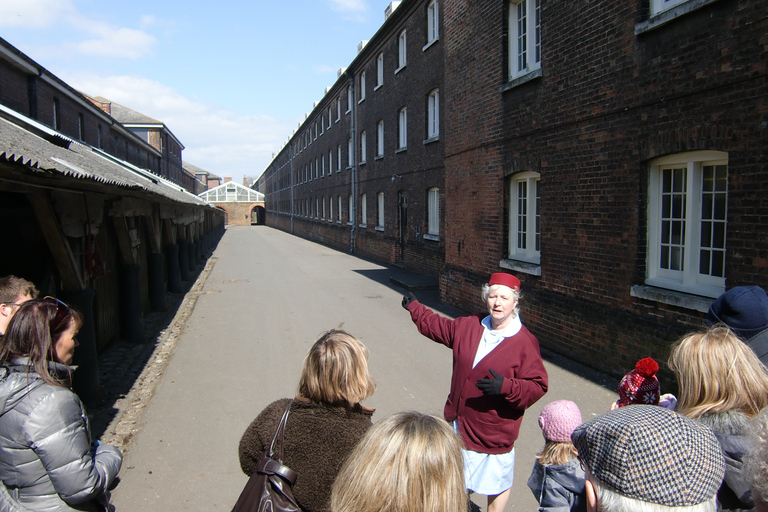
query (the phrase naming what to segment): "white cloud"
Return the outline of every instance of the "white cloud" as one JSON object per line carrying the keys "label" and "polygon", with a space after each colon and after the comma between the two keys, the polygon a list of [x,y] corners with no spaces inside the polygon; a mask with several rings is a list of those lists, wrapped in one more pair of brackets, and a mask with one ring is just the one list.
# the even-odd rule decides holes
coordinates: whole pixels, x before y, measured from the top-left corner
{"label": "white cloud", "polygon": [[12,27],[45,28],[50,26],[63,17],[68,16],[76,11],[69,0],[3,0],[0,3],[0,27]]}
{"label": "white cloud", "polygon": [[313,71],[318,74],[321,74],[336,73],[338,67],[336,68],[333,67],[328,65],[317,65],[312,67]]}
{"label": "white cloud", "polygon": [[332,10],[339,12],[347,19],[363,20],[368,8],[366,0],[327,0]]}
{"label": "white cloud", "polygon": [[272,160],[272,153],[277,153],[288,139],[297,123],[298,119],[277,119],[266,116],[242,116],[214,105],[192,100],[183,96],[173,89],[157,82],[139,76],[103,76],[89,74],[85,75],[61,76],[67,83],[89,95],[100,96],[163,122],[184,145],[183,160],[187,161],[220,176],[231,176],[239,181],[244,173],[250,176],[259,176]]}

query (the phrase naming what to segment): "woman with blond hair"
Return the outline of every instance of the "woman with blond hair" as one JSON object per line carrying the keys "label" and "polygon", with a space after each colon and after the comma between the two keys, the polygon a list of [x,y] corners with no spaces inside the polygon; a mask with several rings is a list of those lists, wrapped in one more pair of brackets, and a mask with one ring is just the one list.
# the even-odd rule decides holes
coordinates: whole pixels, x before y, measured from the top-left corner
{"label": "woman with blond hair", "polygon": [[[341,465],[356,444],[370,427],[374,410],[360,405],[361,401],[371,396],[375,390],[375,384],[368,371],[368,350],[360,341],[342,330],[330,330],[319,337],[305,358],[298,388],[298,395],[292,402],[285,429],[283,463],[299,475],[293,487],[293,495],[304,512],[328,511],[331,486]],[[247,428],[239,444],[239,456],[241,468],[246,475],[252,475],[258,462],[269,448],[281,417],[291,399],[285,398],[276,401],[266,407]]]}
{"label": "woman with blond hair", "polygon": [[718,493],[718,502],[722,510],[755,510],[749,484],[742,473],[743,457],[754,448],[747,435],[749,420],[758,414],[768,403],[768,371],[750,348],[725,326],[719,325],[704,331],[689,334],[676,343],[672,348],[668,364],[678,380],[679,394],[676,411],[709,426],[715,434],[726,457],[727,467],[724,481]]}
{"label": "woman with blond hair", "polygon": [[342,468],[334,484],[331,499],[332,512],[467,512],[468,498],[464,487],[461,441],[447,422],[440,418],[415,412],[400,412],[374,425],[356,447]]}

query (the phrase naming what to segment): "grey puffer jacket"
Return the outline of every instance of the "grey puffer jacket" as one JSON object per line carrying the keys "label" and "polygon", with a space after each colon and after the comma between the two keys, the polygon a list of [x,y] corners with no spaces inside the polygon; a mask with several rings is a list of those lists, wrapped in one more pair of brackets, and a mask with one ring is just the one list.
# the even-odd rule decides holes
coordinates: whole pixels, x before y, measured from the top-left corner
{"label": "grey puffer jacket", "polygon": [[743,471],[744,456],[754,450],[754,446],[747,434],[749,418],[740,411],[729,411],[722,413],[704,414],[697,420],[712,429],[721,446],[726,463],[726,469],[724,479],[717,496],[718,510],[737,512],[755,511],[755,504],[751,494],[751,489],[749,481]]}
{"label": "grey puffer jacket", "polygon": [[[106,510],[108,500],[107,489],[120,470],[122,463],[122,454],[116,447],[107,445],[93,446],[87,417],[82,403],[75,393],[65,387],[48,384],[27,363],[27,358],[20,358],[0,368],[0,479],[20,505],[28,510],[56,512],[77,510],[94,511]],[[56,363],[48,363],[57,371],[66,371],[66,367]]]}
{"label": "grey puffer jacket", "polygon": [[538,512],[586,512],[585,483],[585,474],[578,459],[574,458],[566,464],[560,465],[542,465],[535,461],[532,472],[527,483],[539,503]]}

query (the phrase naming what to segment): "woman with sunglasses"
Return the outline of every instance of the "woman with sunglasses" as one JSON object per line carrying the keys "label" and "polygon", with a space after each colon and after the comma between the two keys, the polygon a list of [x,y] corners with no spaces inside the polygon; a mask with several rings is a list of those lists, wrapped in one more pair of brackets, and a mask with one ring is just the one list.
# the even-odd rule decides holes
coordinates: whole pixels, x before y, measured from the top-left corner
{"label": "woman with sunglasses", "polygon": [[29,510],[62,511],[78,510],[97,511],[110,510],[108,488],[121,468],[122,454],[115,446],[92,443],[87,416],[82,403],[76,394],[70,390],[74,350],[77,345],[76,336],[82,324],[82,315],[57,299],[48,297],[23,303],[14,315],[0,344],[0,463],[0,479],[20,505]]}

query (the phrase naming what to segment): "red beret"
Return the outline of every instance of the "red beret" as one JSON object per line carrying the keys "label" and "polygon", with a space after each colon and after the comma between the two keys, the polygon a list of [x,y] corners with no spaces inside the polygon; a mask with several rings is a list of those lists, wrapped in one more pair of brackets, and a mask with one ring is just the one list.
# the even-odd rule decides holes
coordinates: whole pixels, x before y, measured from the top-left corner
{"label": "red beret", "polygon": [[520,288],[520,283],[519,279],[514,276],[510,274],[504,273],[495,273],[491,275],[489,282],[489,286],[498,285],[503,285],[508,287],[514,290],[519,292]]}

